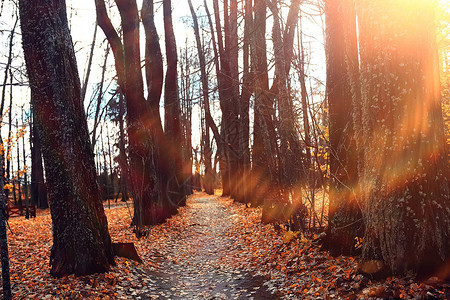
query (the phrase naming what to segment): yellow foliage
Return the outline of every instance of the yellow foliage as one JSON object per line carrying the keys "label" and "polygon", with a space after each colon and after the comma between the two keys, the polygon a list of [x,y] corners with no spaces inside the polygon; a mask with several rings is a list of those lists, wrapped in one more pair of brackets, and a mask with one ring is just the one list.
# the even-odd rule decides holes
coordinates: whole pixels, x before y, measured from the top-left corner
{"label": "yellow foliage", "polygon": [[305,243],[306,244],[310,242],[301,232],[300,242],[303,243]]}
{"label": "yellow foliage", "polygon": [[4,185],[4,189],[7,189],[11,192],[13,189],[13,185],[8,183]]}
{"label": "yellow foliage", "polygon": [[[299,231],[295,231],[295,232],[290,230],[288,231],[286,231],[283,237],[283,241],[286,243],[288,243],[298,236],[299,232],[300,233]],[[303,238],[303,235],[302,236]]]}

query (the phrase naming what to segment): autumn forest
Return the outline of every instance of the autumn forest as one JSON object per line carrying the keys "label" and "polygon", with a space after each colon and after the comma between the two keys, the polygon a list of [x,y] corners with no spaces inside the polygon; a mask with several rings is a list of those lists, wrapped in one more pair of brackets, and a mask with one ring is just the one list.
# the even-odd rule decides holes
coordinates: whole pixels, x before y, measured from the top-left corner
{"label": "autumn forest", "polygon": [[5,299],[450,299],[450,3],[446,0],[126,0],[0,0],[0,88],[1,92],[0,165],[0,246],[2,285],[0,289]]}

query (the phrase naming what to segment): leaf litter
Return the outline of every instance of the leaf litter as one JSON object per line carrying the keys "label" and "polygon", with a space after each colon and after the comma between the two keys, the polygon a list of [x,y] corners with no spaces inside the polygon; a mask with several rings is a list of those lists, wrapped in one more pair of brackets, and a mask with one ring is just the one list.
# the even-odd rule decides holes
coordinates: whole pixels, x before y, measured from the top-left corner
{"label": "leaf litter", "polygon": [[13,218],[9,221],[13,234],[8,232],[13,299],[391,299],[450,299],[450,285],[432,277],[424,282],[415,281],[412,277],[391,277],[381,281],[376,281],[357,273],[357,260],[352,257],[332,257],[314,244],[314,237],[295,232],[277,231],[269,224],[261,224],[261,208],[248,208],[242,204],[234,203],[231,199],[211,196],[201,193],[196,193],[188,199],[187,206],[179,209],[179,213],[162,224],[150,227],[146,237],[139,239],[134,236],[129,208],[117,206],[106,210],[112,242],[134,242],[143,264],[122,258],[116,258],[116,264],[108,273],[77,277],[72,275],[56,279],[49,275],[49,257],[52,240],[50,215],[41,213],[34,219]]}

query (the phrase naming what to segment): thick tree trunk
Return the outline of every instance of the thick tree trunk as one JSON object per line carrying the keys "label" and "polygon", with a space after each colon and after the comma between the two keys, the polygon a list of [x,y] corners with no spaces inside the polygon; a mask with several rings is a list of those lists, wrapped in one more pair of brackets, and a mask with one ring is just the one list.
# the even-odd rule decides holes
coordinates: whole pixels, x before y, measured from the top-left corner
{"label": "thick tree trunk", "polygon": [[182,154],[183,136],[181,128],[180,111],[180,104],[178,96],[177,54],[176,42],[173,29],[171,0],[167,0],[163,2],[164,27],[165,31],[165,43],[167,63],[164,91],[165,125],[164,129],[167,142],[167,148],[170,159],[167,171],[169,176],[167,179],[168,191],[170,195],[169,198],[175,207],[185,205],[186,201],[186,197],[184,191],[184,185],[186,181],[183,172],[183,167],[184,163]]}
{"label": "thick tree trunk", "polygon": [[434,18],[434,2],[425,0],[414,1],[410,6],[399,5],[394,1],[363,1],[357,3],[359,26],[362,88],[363,147],[365,151],[363,184],[360,189],[364,191],[364,215],[366,226],[363,249],[362,268],[372,260],[380,261],[387,271],[396,274],[404,274],[409,270],[424,274],[438,271],[450,257],[450,205],[448,180],[443,173],[449,168],[446,158],[442,115],[439,92],[439,75],[437,67],[436,42]]}
{"label": "thick tree trunk", "polygon": [[50,260],[52,276],[61,276],[69,274],[82,275],[107,271],[114,262],[114,255],[97,183],[93,155],[90,146],[87,125],[81,98],[81,89],[74,52],[67,21],[65,0],[41,1],[21,0],[19,3],[24,53],[31,88],[33,93],[32,100],[41,137],[47,178],[53,228],[53,243]]}
{"label": "thick tree trunk", "polygon": [[[234,12],[231,14],[228,5],[228,1],[224,1],[224,26],[225,40],[222,34],[218,1],[213,1],[216,26],[218,51],[214,51],[216,56],[220,62],[220,67],[218,71],[219,94],[220,104],[222,115],[221,134],[223,145],[220,166],[222,176],[223,196],[237,196],[234,185],[237,174],[235,174],[239,168],[238,160],[239,142],[239,121],[238,108],[239,102],[234,83],[233,76],[237,74],[233,71],[234,51],[232,48],[234,41],[231,37],[234,26],[230,22],[230,18],[234,20]],[[231,9],[236,9],[234,2]],[[218,60],[215,64],[218,65]]]}
{"label": "thick tree trunk", "polygon": [[162,191],[158,188],[159,180],[157,174],[157,159],[154,145],[155,141],[150,128],[153,119],[152,112],[149,108],[152,104],[146,102],[143,93],[143,81],[140,63],[139,34],[139,19],[136,1],[132,0],[117,0],[116,3],[121,16],[123,33],[123,43],[113,26],[108,16],[104,1],[96,0],[97,20],[107,38],[114,56],[119,85],[126,99],[127,115],[127,127],[129,142],[128,152],[129,164],[127,181],[130,185],[135,208],[133,222],[137,227],[137,235],[142,234],[141,226],[154,224],[165,220],[170,214],[160,199]]}
{"label": "thick tree trunk", "polygon": [[174,211],[174,206],[170,199],[168,183],[170,163],[171,158],[169,153],[167,140],[163,130],[160,113],[160,103],[163,86],[164,75],[163,68],[163,59],[158,35],[155,24],[154,15],[154,7],[153,0],[147,0],[143,2],[141,14],[146,37],[145,46],[145,60],[146,66],[145,71],[148,90],[148,98],[149,110],[147,113],[147,125],[150,131],[153,141],[153,154],[157,180],[155,190],[159,191],[154,206],[158,209],[164,212],[165,218],[171,215]]}
{"label": "thick tree trunk", "polygon": [[254,7],[255,14],[254,23],[254,33],[252,41],[252,62],[255,72],[255,97],[254,120],[253,152],[252,159],[252,181],[251,185],[253,198],[252,202],[256,204],[261,204],[266,200],[272,201],[279,198],[279,185],[277,173],[278,169],[277,154],[277,137],[274,124],[274,111],[273,102],[269,96],[269,86],[265,35],[266,27],[266,4],[264,0],[254,0]]}
{"label": "thick tree trunk", "polygon": [[325,3],[326,27],[327,81],[327,95],[329,107],[330,145],[330,168],[329,221],[325,248],[335,255],[345,254],[349,255],[357,253],[355,237],[361,238],[364,233],[364,227],[361,210],[357,199],[358,177],[358,159],[356,147],[357,142],[353,126],[353,119],[354,106],[358,104],[352,102],[352,74],[358,74],[358,55],[356,29],[356,16],[352,1],[348,0],[330,0]]}

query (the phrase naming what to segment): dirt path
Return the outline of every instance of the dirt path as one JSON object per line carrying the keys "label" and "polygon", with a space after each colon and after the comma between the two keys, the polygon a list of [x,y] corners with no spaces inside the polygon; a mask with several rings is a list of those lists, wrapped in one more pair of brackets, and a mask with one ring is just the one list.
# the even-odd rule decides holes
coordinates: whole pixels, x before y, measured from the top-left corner
{"label": "dirt path", "polygon": [[226,234],[233,224],[234,220],[232,212],[215,197],[205,195],[201,196],[196,195],[189,200],[187,206],[178,217],[184,219],[184,224],[176,229],[177,234],[169,235],[160,252],[161,259],[158,265],[158,272],[153,279],[158,282],[157,286],[149,285],[148,292],[140,293],[141,299],[278,299],[269,292],[263,284],[264,278],[235,268],[224,260],[230,253],[233,248],[234,240]]}

